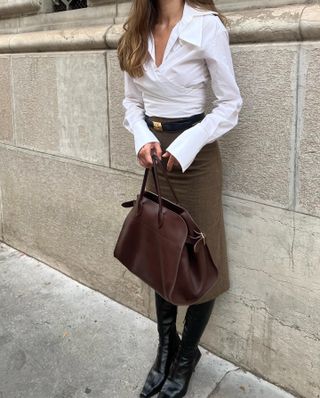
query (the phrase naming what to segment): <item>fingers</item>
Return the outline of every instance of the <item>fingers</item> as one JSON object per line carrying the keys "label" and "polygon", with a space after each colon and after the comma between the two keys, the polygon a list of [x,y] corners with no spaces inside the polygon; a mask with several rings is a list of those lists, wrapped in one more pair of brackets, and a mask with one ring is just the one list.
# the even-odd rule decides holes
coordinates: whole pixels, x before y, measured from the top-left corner
{"label": "fingers", "polygon": [[154,147],[156,151],[157,156],[161,159],[162,153],[162,149],[160,144],[158,143],[156,143],[155,142]]}
{"label": "fingers", "polygon": [[152,156],[151,157],[152,152],[155,152],[158,158],[161,159],[161,157],[166,158],[168,158],[167,167],[167,171],[172,171],[174,165],[179,165],[179,163],[175,157],[167,151],[163,154],[162,153],[162,149],[160,143],[156,142],[152,142],[144,145],[140,150],[138,154],[138,158],[140,165],[146,168],[148,168],[152,167],[153,163]]}
{"label": "fingers", "polygon": [[151,145],[147,144],[144,144],[146,145],[142,146],[138,153],[137,158],[138,156],[138,160],[141,166],[145,167],[149,167],[149,165],[147,163],[146,156],[148,148]]}
{"label": "fingers", "polygon": [[156,142],[152,142],[144,145],[140,150],[138,154],[138,158],[140,165],[146,168],[148,168],[152,167],[153,163],[151,154],[152,154],[153,150],[159,158],[161,158],[162,152],[161,146],[160,143]]}
{"label": "fingers", "polygon": [[174,159],[173,155],[170,155],[170,156],[167,163],[167,170],[170,172],[171,171],[173,167],[175,162],[175,157]]}
{"label": "fingers", "polygon": [[146,167],[144,162],[139,158],[141,157],[138,157],[138,161],[139,163],[142,167]]}
{"label": "fingers", "polygon": [[145,155],[144,160],[147,166],[145,167],[151,167],[153,163],[151,155],[151,148],[148,148],[150,149],[146,151]]}
{"label": "fingers", "polygon": [[167,164],[167,170],[170,171],[171,171],[174,165],[179,165],[178,161],[177,160],[173,155],[166,151],[162,156],[162,157],[167,158],[167,157],[169,158]]}

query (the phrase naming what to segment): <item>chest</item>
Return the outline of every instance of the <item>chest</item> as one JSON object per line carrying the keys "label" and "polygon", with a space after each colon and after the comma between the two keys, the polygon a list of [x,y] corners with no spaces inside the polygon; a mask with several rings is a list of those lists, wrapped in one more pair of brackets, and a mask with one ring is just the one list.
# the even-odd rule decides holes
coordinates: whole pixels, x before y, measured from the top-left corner
{"label": "chest", "polygon": [[166,48],[168,44],[171,34],[172,31],[174,27],[168,28],[163,28],[155,27],[151,33],[152,35],[153,44],[154,48],[154,61],[155,65],[157,68],[162,64]]}
{"label": "chest", "polygon": [[206,63],[201,48],[185,41],[179,38],[179,26],[175,26],[172,30],[160,31],[151,31],[148,38],[148,56],[144,66],[144,76],[135,80],[142,86],[146,84],[155,86],[168,83],[167,89],[175,88],[179,88],[187,90],[197,88],[208,80],[209,75]]}

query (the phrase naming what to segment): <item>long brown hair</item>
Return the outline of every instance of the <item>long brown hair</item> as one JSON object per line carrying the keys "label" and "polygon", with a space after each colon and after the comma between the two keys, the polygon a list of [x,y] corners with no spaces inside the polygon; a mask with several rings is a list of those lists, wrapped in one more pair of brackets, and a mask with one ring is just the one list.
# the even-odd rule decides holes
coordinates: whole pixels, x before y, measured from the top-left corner
{"label": "long brown hair", "polygon": [[[123,25],[124,32],[119,40],[117,50],[119,62],[121,70],[126,71],[133,77],[141,77],[143,74],[143,64],[146,58],[147,54],[148,45],[147,41],[148,35],[155,22],[157,14],[157,10],[153,0],[134,0],[128,17],[126,21]],[[225,26],[227,23],[227,19],[217,9],[213,1],[214,0],[184,0],[190,5],[196,8],[207,10],[212,10],[218,12],[220,18]]]}

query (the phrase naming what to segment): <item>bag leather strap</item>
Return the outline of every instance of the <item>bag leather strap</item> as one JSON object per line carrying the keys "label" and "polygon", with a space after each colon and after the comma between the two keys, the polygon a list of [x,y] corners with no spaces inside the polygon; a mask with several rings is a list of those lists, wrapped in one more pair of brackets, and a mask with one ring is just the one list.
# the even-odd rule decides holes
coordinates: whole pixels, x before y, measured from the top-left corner
{"label": "bag leather strap", "polygon": [[[163,213],[162,198],[160,188],[157,171],[156,170],[156,163],[155,165],[156,160],[154,158],[153,162],[153,166],[152,169],[153,177],[159,202],[158,219],[158,224],[160,229],[163,223]],[[141,204],[146,184],[149,171],[149,168],[145,168],[145,171],[143,180],[137,205],[137,212],[138,216],[140,214],[142,210],[142,206]]]}
{"label": "bag leather strap", "polygon": [[160,164],[161,167],[164,175],[172,193],[177,204],[180,205],[179,201],[177,196],[169,179],[166,168],[165,167],[162,162],[156,154],[155,150],[153,149],[152,148],[151,157],[152,155],[153,165],[153,170],[154,168],[156,173],[156,165],[159,164]]}
{"label": "bag leather strap", "polygon": [[[155,150],[152,148],[151,155],[153,161],[152,172],[155,186],[159,201],[159,206],[158,217],[159,227],[161,227],[163,220],[163,211],[161,191],[159,181],[157,169],[157,165],[160,164],[164,175],[177,204],[180,205],[179,201],[171,183],[168,176],[166,169],[160,159],[156,154]],[[143,194],[145,190],[147,179],[149,171],[149,168],[145,168],[145,171],[141,187],[140,192],[138,203],[138,209],[137,211],[139,215],[142,210],[141,202],[143,197]]]}

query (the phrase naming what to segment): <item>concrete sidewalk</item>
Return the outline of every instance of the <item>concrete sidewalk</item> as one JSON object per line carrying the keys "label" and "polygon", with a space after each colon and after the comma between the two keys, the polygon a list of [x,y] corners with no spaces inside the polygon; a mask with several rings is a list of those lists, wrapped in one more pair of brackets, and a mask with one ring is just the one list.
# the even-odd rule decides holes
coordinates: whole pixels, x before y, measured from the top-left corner
{"label": "concrete sidewalk", "polygon": [[[137,398],[155,354],[157,345],[156,323],[92,290],[76,282],[50,267],[11,248],[0,242],[0,398]],[[202,349],[203,356],[192,379],[187,397],[207,398],[288,398],[292,396],[269,383]]]}

